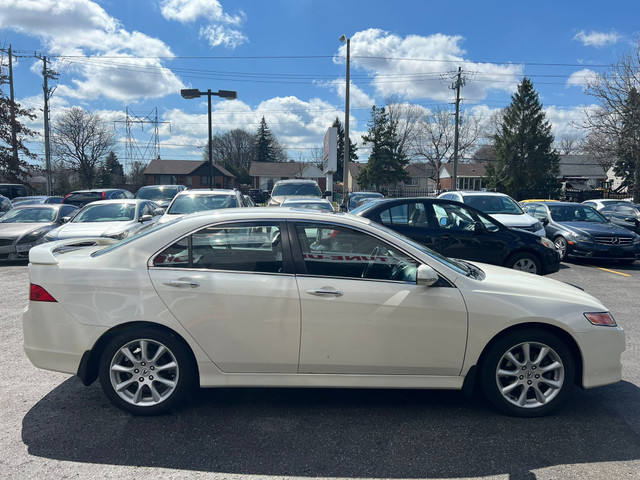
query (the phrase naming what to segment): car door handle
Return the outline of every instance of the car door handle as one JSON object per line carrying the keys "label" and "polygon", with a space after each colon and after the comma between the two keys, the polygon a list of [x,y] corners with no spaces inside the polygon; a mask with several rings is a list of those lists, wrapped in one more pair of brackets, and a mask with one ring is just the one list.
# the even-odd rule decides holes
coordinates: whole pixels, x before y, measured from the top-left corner
{"label": "car door handle", "polygon": [[342,296],[343,292],[339,290],[326,289],[320,288],[322,289],[311,289],[306,291],[306,293],[313,295],[325,295]]}
{"label": "car door handle", "polygon": [[190,280],[173,280],[163,283],[168,286],[180,288],[190,287],[191,288],[199,287],[200,283],[196,281]]}

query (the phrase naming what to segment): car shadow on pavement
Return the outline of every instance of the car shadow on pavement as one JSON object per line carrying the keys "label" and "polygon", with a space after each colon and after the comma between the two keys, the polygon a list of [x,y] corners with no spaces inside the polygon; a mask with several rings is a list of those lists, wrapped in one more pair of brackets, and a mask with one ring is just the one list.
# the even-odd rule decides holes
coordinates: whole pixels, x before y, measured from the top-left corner
{"label": "car shadow on pavement", "polygon": [[576,389],[566,407],[552,416],[535,419],[524,419],[500,416],[478,400],[469,400],[458,392],[436,391],[325,389],[211,389],[197,391],[190,402],[171,414],[158,417],[133,417],[111,406],[96,383],[87,389],[75,378],[70,378],[43,398],[23,418],[22,439],[31,455],[64,461],[165,468],[232,474],[325,477],[476,477],[505,474],[512,480],[534,479],[533,470],[556,465],[636,460],[640,458],[640,388],[627,382],[588,391]]}

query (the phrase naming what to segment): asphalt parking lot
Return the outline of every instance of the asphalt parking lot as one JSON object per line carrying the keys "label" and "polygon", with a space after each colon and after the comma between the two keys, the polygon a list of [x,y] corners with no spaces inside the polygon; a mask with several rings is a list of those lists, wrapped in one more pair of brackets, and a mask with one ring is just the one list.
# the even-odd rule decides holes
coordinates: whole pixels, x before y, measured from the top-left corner
{"label": "asphalt parking lot", "polygon": [[546,479],[639,479],[640,469],[640,261],[631,266],[567,264],[550,277],[577,285],[601,299],[627,333],[627,349],[623,356],[623,382],[585,392],[576,388],[566,408],[548,418],[520,419],[498,415],[480,400],[470,400],[457,392],[425,391],[298,389],[246,389],[200,390],[184,408],[170,415],[151,418],[132,417],[111,406],[97,383],[86,389],[75,377],[34,368],[22,350],[21,312],[26,303],[28,286],[27,268],[24,264],[0,265],[0,335],[2,348],[0,386],[0,477],[5,478],[236,478],[483,478],[521,480]]}

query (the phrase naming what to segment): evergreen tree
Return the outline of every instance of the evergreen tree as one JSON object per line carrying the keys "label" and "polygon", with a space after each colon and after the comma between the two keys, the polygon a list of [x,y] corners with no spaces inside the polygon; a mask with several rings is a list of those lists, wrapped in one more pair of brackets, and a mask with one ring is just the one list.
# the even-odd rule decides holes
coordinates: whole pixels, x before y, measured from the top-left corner
{"label": "evergreen tree", "polygon": [[274,145],[275,139],[268,126],[263,115],[256,135],[254,160],[260,162],[275,162],[277,153]]}
{"label": "evergreen tree", "polygon": [[367,165],[358,173],[357,182],[366,187],[375,187],[379,189],[384,186],[393,185],[406,179],[408,175],[404,169],[408,165],[409,161],[401,151],[397,137],[395,123],[391,122],[385,108],[378,109],[374,106],[372,110],[368,134],[362,138],[365,145],[371,144],[371,151]]}
{"label": "evergreen tree", "polygon": [[491,187],[515,197],[522,195],[549,195],[558,189],[557,177],[559,173],[559,156],[552,147],[554,140],[549,122],[545,118],[538,95],[529,79],[525,77],[511,98],[511,103],[505,110],[499,132],[494,136],[496,160],[487,165],[487,174]]}
{"label": "evergreen tree", "polygon": [[[37,117],[29,110],[23,109],[18,102],[13,102],[0,89],[0,178],[4,181],[10,183],[24,183],[28,177],[28,164],[25,158],[31,159],[35,159],[36,155],[31,153],[25,145],[25,141],[36,135],[33,131],[25,127],[18,119],[22,117],[33,121]],[[14,155],[12,139],[12,127],[16,134],[16,142],[17,150],[19,154],[17,158]],[[14,116],[13,122],[11,112],[13,106]],[[0,77],[3,75],[0,70]]]}
{"label": "evergreen tree", "polygon": [[614,166],[614,170],[617,176],[623,178],[623,186],[626,186],[628,192],[632,193],[634,202],[640,203],[640,94],[636,88],[631,88],[624,106],[622,113],[622,123],[621,134],[618,138],[617,160]]}
{"label": "evergreen tree", "polygon": [[113,177],[109,170],[105,161],[100,163],[96,177],[97,186],[105,188],[111,188],[113,185]]}
{"label": "evergreen tree", "polygon": [[[342,182],[343,178],[344,154],[344,129],[339,119],[337,117],[331,127],[337,127],[337,170],[334,175],[333,178],[335,182]],[[357,150],[357,146],[349,139],[349,161],[354,162],[358,160]]]}

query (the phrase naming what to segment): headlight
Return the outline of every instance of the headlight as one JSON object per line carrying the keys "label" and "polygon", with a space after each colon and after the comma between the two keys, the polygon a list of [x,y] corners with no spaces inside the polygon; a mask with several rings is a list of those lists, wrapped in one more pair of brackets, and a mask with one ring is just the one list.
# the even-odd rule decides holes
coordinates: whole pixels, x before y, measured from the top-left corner
{"label": "headlight", "polygon": [[129,232],[125,230],[125,231],[120,232],[116,233],[111,233],[103,234],[102,237],[111,238],[119,240],[126,238],[128,236]]}
{"label": "headlight", "polygon": [[28,233],[19,239],[17,243],[20,244],[28,243],[32,243],[38,240],[45,233],[42,231],[36,231]]}
{"label": "headlight", "polygon": [[636,234],[634,234],[633,242],[631,243],[635,244],[639,244],[640,242],[640,236]]}
{"label": "headlight", "polygon": [[584,313],[584,315],[587,319],[592,325],[601,326],[616,326],[616,322],[610,312],[596,312],[594,313]]}
{"label": "headlight", "polygon": [[542,244],[547,247],[555,250],[555,246],[553,242],[549,239],[545,237],[541,237],[539,238]]}
{"label": "headlight", "polygon": [[589,243],[592,241],[590,236],[571,231],[567,233],[567,235],[570,239],[575,241]]}
{"label": "headlight", "polygon": [[537,221],[532,227],[534,232],[536,232],[544,228],[541,222]]}
{"label": "headlight", "polygon": [[44,242],[49,242],[58,240],[58,239],[55,235],[50,232],[51,233],[47,233],[44,237]]}

